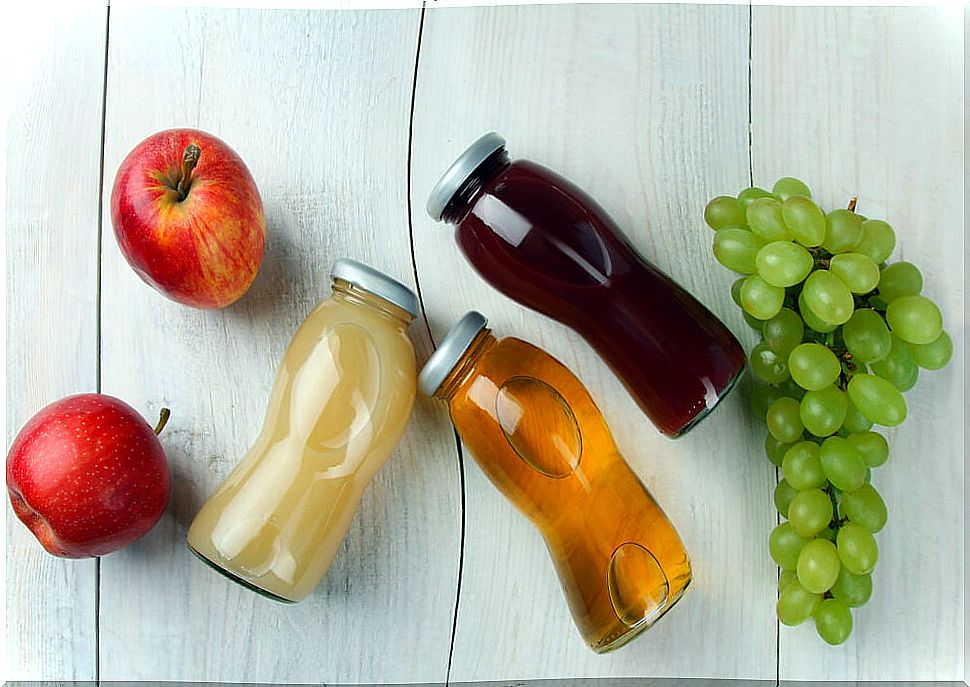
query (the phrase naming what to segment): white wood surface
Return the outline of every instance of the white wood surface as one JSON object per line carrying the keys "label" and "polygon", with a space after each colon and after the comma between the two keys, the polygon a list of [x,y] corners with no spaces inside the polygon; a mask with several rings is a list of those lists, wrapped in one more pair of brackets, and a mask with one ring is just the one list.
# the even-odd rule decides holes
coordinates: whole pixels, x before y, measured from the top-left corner
{"label": "white wood surface", "polygon": [[551,166],[589,191],[623,227],[637,247],[742,333],[746,329],[729,296],[730,274],[713,266],[709,232],[698,212],[712,193],[747,184],[747,7],[643,6],[532,6],[428,11],[417,84],[412,203],[418,273],[434,335],[439,339],[463,312],[475,308],[489,317],[495,334],[521,337],[544,347],[580,376],[605,414],[622,451],[681,533],[691,557],[695,580],[680,604],[644,636],[616,653],[598,657],[586,648],[575,629],[541,537],[492,486],[466,453],[466,546],[452,677],[457,680],[530,679],[570,676],[662,676],[774,678],[776,625],[768,599],[774,588],[774,571],[759,543],[775,519],[769,497],[775,474],[759,457],[753,429],[739,393],[681,442],[662,438],[590,347],[575,333],[506,299],[477,276],[452,241],[452,228],[432,222],[422,209],[429,190],[453,158],[478,135],[494,128],[507,138],[510,154]]}
{"label": "white wood surface", "polygon": [[[151,132],[177,124],[216,132],[245,159],[262,193],[267,216],[268,250],[259,277],[244,299],[222,312],[201,312],[172,303],[141,282],[123,259],[112,234],[106,235],[104,252],[103,365],[104,391],[125,397],[151,417],[165,404],[173,417],[162,438],[175,472],[173,502],[163,522],[143,541],[103,560],[101,587],[102,678],[110,680],[213,680],[243,682],[442,682],[446,676],[459,561],[459,484],[453,435],[442,412],[420,404],[403,443],[369,490],[345,544],[321,587],[307,600],[293,607],[266,600],[213,573],[187,552],[185,529],[203,501],[243,455],[257,435],[278,363],[292,334],[316,302],[329,295],[329,267],[338,256],[356,257],[413,284],[408,237],[406,190],[408,123],[420,11],[363,13],[112,9],[105,168],[114,171],[130,148]],[[419,323],[412,327],[423,359],[428,353],[425,328]]]}
{"label": "white wood surface", "polygon": [[[96,391],[98,358],[97,337],[98,193],[105,35],[105,8],[78,8],[59,12],[36,5],[28,14],[32,43],[19,54],[8,92],[6,207],[6,376],[6,446],[10,445],[22,425],[41,408],[64,395]],[[88,680],[95,678],[96,562],[55,559],[46,553],[6,505],[6,678]]]}
{"label": "white wood surface", "polygon": [[781,628],[780,674],[789,679],[948,680],[964,679],[964,406],[964,239],[962,189],[964,172],[961,14],[958,9],[860,8],[825,9],[755,7],[752,51],[753,159],[755,181],[765,185],[788,173],[812,180],[815,195],[826,208],[842,207],[853,194],[859,197],[858,210],[866,216],[884,218],[895,227],[898,241],[894,258],[912,261],[924,273],[924,293],[940,305],[955,347],[953,361],[944,372],[921,372],[917,386],[906,395],[910,415],[902,425],[884,433],[890,441],[890,461],[873,473],[873,483],[884,496],[890,512],[888,525],[877,536],[880,552],[871,602],[854,614],[854,638],[837,649],[816,642],[814,627]]}
{"label": "white wood surface", "polygon": [[[956,9],[830,9],[669,5],[603,5],[429,9],[418,48],[421,11],[323,12],[112,8],[107,36],[104,10],[40,17],[32,30],[49,39],[34,62],[26,61],[8,128],[8,171],[28,148],[34,152],[27,182],[7,188],[7,441],[47,401],[98,386],[97,189],[105,41],[109,40],[101,304],[101,384],[152,418],[163,404],[174,412],[162,439],[176,473],[172,504],[159,526],[140,543],[95,562],[51,559],[7,511],[7,679],[69,679],[116,680],[396,683],[609,676],[753,678],[775,680],[965,679],[964,283],[962,13]],[[925,292],[941,304],[958,351],[946,373],[922,373],[906,423],[889,433],[893,459],[873,476],[890,507],[872,601],[857,614],[854,636],[844,648],[826,648],[808,627],[779,629],[774,617],[775,569],[766,555],[775,473],[761,452],[763,432],[738,392],[684,440],[662,438],[584,341],[566,328],[513,303],[484,283],[460,254],[448,228],[423,213],[427,193],[443,169],[477,135],[493,128],[507,137],[512,156],[532,159],[570,177],[603,204],[642,252],[714,310],[749,346],[754,339],[728,296],[733,276],[714,262],[701,213],[707,198],[788,174],[802,175],[829,206],[859,194],[861,212],[890,220],[901,240],[897,256],[917,262],[926,277]],[[678,527],[692,557],[695,581],[678,607],[635,643],[611,655],[595,656],[578,639],[541,538],[464,455],[464,505],[454,436],[443,409],[421,398],[407,436],[368,492],[342,551],[319,591],[297,606],[281,606],[232,585],[190,556],[183,539],[193,514],[256,437],[277,363],[300,320],[329,290],[328,266],[340,256],[357,257],[420,287],[435,341],[469,308],[484,311],[498,335],[516,335],[546,348],[582,377],[603,410],[624,454]],[[124,155],[144,136],[170,126],[200,127],[222,137],[246,160],[262,192],[268,223],[267,258],[250,294],[225,312],[200,312],[172,303],[141,282],[117,251],[107,206],[113,175]],[[411,328],[422,362],[432,345],[421,322]],[[465,525],[460,594],[458,586],[463,518]]]}

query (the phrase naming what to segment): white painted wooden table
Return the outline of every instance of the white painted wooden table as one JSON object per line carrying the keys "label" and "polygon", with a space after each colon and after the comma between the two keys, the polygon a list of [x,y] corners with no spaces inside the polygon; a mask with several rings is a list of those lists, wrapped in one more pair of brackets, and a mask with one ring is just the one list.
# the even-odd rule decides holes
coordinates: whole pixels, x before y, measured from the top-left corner
{"label": "white painted wooden table", "polygon": [[[38,408],[68,393],[97,390],[122,397],[151,418],[163,404],[174,410],[163,440],[176,476],[171,507],[159,526],[137,545],[98,560],[64,561],[47,556],[7,508],[7,678],[27,680],[178,680],[244,682],[430,682],[611,676],[858,680],[966,680],[964,512],[964,15],[960,9],[852,8],[832,9],[670,5],[382,10],[362,12],[91,8],[36,13],[34,48],[19,60],[7,129],[7,443]],[[858,613],[851,641],[836,649],[821,644],[811,627],[779,628],[774,616],[776,570],[767,557],[766,538],[777,518],[770,499],[777,475],[761,453],[762,432],[739,392],[684,441],[661,438],[588,346],[574,333],[505,299],[474,274],[442,227],[424,215],[424,201],[437,175],[476,135],[493,128],[507,136],[511,153],[558,169],[601,201],[643,253],[685,285],[751,345],[752,335],[729,300],[730,273],[715,264],[701,214],[706,198],[791,173],[808,180],[825,206],[838,206],[857,193],[862,211],[897,226],[900,256],[922,267],[928,293],[941,304],[957,349],[947,373],[926,374],[910,396],[910,420],[890,433],[893,460],[873,477],[890,505],[872,601]],[[328,291],[328,266],[340,255],[362,259],[421,289],[426,319],[411,328],[422,360],[459,315],[472,307],[487,313],[496,331],[540,343],[580,375],[601,405],[626,456],[678,526],[692,555],[696,580],[681,605],[643,638],[613,655],[595,656],[578,639],[540,538],[489,484],[467,455],[463,465],[444,411],[421,399],[405,439],[369,491],[340,554],[321,588],[302,605],[280,606],[233,585],[191,558],[183,542],[190,518],[255,437],[278,359],[297,324]],[[180,125],[203,128],[227,140],[247,162],[264,196],[269,244],[260,275],[248,296],[224,312],[201,312],[170,303],[140,281],[119,254],[106,209],[113,174],[130,147],[155,130]]]}

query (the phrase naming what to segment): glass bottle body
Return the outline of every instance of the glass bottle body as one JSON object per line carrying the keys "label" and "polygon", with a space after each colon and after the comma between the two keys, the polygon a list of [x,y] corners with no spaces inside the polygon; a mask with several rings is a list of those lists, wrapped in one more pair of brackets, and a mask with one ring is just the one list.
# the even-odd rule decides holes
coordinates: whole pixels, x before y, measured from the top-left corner
{"label": "glass bottle body", "polygon": [[349,528],[366,486],[394,449],[407,427],[416,388],[416,364],[412,344],[405,331],[411,316],[384,300],[338,280],[334,285],[334,296],[316,306],[295,334],[281,362],[272,391],[262,430],[248,454],[204,505],[189,528],[188,546],[209,564],[244,585],[278,600],[296,602],[306,597],[325,575]]}
{"label": "glass bottle body", "polygon": [[515,338],[496,339],[486,330],[480,333],[435,395],[447,400],[454,425],[481,468],[498,489],[538,528],[546,543],[580,634],[594,651],[605,652],[623,645],[661,617],[681,596],[692,578],[687,553],[674,527],[618,451],[602,415],[580,381],[563,365],[539,348]]}
{"label": "glass bottle body", "polygon": [[455,237],[464,254],[484,279],[508,296],[575,329],[595,348],[658,428],[669,437],[680,436],[706,415],[735,384],[745,365],[744,352],[734,336],[704,305],[637,253],[603,209],[582,190],[550,170],[525,160],[510,162],[503,148],[486,160],[446,207],[443,218],[456,225]]}

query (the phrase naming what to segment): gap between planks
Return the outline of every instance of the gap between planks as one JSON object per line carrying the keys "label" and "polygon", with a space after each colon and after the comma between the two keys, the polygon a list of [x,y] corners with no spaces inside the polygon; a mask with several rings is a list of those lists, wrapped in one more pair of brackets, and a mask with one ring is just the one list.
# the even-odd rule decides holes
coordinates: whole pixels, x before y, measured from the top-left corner
{"label": "gap between planks", "polygon": [[[101,359],[102,343],[102,277],[103,233],[105,161],[106,119],[109,45],[110,41],[110,3],[105,8],[105,41],[103,59],[100,146],[98,191],[97,249],[96,288],[96,392],[100,394],[102,389],[102,363]],[[100,606],[101,560],[99,555],[95,560],[94,617],[95,622],[94,635],[94,676],[96,685],[100,685]]]}
{"label": "gap between planks", "polygon": [[[409,236],[409,245],[413,274],[423,322],[433,350],[437,347],[426,313],[417,266],[414,240],[412,188],[413,167],[412,162],[414,120],[423,31],[426,13],[426,2],[422,2],[416,44],[408,126],[407,169],[407,187],[406,191],[408,216],[407,221]],[[445,678],[445,686],[450,685],[450,677],[454,652],[464,563],[466,495],[464,458],[461,441],[457,430],[453,430],[458,468],[460,488],[460,527],[458,573],[447,664]]]}

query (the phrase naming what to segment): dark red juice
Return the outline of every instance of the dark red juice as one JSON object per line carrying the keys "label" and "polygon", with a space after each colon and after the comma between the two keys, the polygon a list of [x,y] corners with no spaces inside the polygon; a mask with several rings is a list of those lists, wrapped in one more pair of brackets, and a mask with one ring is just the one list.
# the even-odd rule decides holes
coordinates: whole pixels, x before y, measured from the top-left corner
{"label": "dark red juice", "polygon": [[704,416],[729,391],[744,368],[745,356],[736,338],[708,309],[637,253],[603,209],[579,188],[548,169],[523,159],[511,163],[503,146],[488,153],[456,188],[441,213],[441,218],[456,225],[456,238],[465,255],[484,279],[508,296],[575,329],[597,350],[658,428],[667,436],[678,437]]}

